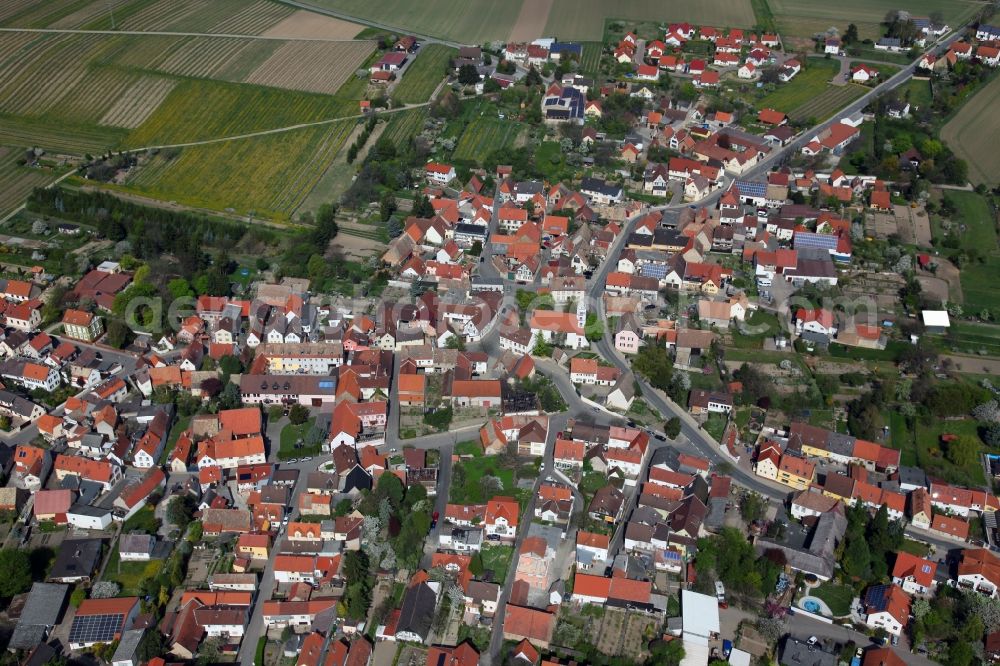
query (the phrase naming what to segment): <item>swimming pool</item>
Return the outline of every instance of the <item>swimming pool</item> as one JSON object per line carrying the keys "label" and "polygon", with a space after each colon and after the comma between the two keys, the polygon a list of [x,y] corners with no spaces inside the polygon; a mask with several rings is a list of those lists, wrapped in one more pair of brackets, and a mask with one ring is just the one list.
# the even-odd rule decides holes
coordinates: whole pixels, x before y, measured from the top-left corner
{"label": "swimming pool", "polygon": [[802,608],[811,613],[817,613],[821,610],[819,605],[816,601],[811,599],[806,599],[801,604]]}

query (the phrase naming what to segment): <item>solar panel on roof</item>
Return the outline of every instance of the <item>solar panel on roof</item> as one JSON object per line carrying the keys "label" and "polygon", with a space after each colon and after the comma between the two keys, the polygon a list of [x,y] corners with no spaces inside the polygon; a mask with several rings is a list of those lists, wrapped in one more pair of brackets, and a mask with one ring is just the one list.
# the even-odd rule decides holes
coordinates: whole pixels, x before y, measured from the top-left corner
{"label": "solar panel on roof", "polygon": [[767,187],[765,183],[745,181],[736,181],[735,185],[742,196],[746,196],[761,197],[765,196]]}
{"label": "solar panel on roof", "polygon": [[70,631],[69,642],[74,644],[93,643],[111,643],[123,624],[123,614],[104,614],[97,615],[78,616],[74,618]]}
{"label": "solar panel on roof", "polygon": [[645,264],[639,268],[640,275],[647,277],[651,277],[661,279],[665,277],[668,269],[666,265],[658,264]]}

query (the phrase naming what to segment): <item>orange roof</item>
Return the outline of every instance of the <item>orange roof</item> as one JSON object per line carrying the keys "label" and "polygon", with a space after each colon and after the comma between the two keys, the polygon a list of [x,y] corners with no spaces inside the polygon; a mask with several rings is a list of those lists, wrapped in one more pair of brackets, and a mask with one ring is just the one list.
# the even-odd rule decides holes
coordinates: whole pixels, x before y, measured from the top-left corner
{"label": "orange roof", "polygon": [[582,461],[585,453],[585,447],[583,443],[573,441],[564,439],[557,439],[555,443],[554,452],[554,459],[560,459],[577,460]]}
{"label": "orange roof", "polygon": [[46,380],[50,373],[51,369],[47,366],[29,362],[23,366],[23,376],[29,379],[33,379],[38,381],[42,381]]}
{"label": "orange roof", "polygon": [[931,529],[963,539],[967,538],[969,534],[969,523],[963,519],[946,516],[942,514],[936,514],[933,519]]}
{"label": "orange roof", "polygon": [[499,397],[501,394],[501,382],[498,380],[454,380],[452,384],[452,396],[467,397],[471,398],[476,397]]}
{"label": "orange roof", "polygon": [[75,613],[75,617],[102,615],[129,615],[134,607],[139,603],[138,597],[118,597],[116,598],[94,599],[86,599],[80,604]]}
{"label": "orange roof", "polygon": [[587,574],[576,572],[573,584],[573,593],[577,595],[604,599],[608,598],[611,585],[611,579],[606,577]]}
{"label": "orange roof", "polygon": [[515,605],[507,603],[503,629],[504,634],[523,637],[546,643],[550,642],[554,626],[554,615],[545,611]]}
{"label": "orange roof", "polygon": [[900,550],[897,555],[892,574],[893,578],[907,578],[911,577],[920,585],[924,587],[930,587],[933,583],[937,567],[937,563]]}
{"label": "orange roof", "polygon": [[53,434],[57,428],[61,426],[63,422],[62,418],[50,414],[46,414],[37,419],[37,424],[39,432]]}
{"label": "orange roof", "polygon": [[572,500],[572,493],[569,487],[555,485],[548,483],[542,483],[539,488],[538,496],[543,502],[551,500],[557,501]]}
{"label": "orange roof", "polygon": [[512,526],[517,526],[520,512],[519,505],[515,499],[505,496],[498,496],[491,499],[487,502],[486,514],[485,519],[487,524],[493,524],[497,518],[502,518],[506,519],[507,523]]}
{"label": "orange roof", "polygon": [[783,455],[778,466],[779,470],[799,478],[808,479],[812,479],[814,474],[815,465],[802,458],[793,456]]}
{"label": "orange roof", "polygon": [[226,410],[219,411],[219,421],[221,429],[232,433],[235,437],[259,434],[262,430],[262,420],[260,408],[255,407]]}
{"label": "orange roof", "polygon": [[69,309],[65,311],[62,321],[63,324],[77,325],[82,326],[89,326],[94,317],[91,313],[79,310]]}
{"label": "orange roof", "polygon": [[576,540],[577,546],[584,546],[593,548],[608,549],[610,544],[610,536],[602,534],[583,531],[578,531]]}
{"label": "orange roof", "polygon": [[397,391],[400,393],[416,393],[424,395],[426,379],[425,375],[419,374],[400,374],[397,380]]}
{"label": "orange roof", "polygon": [[112,475],[112,464],[105,460],[99,461],[79,456],[73,456],[58,454],[54,466],[56,470],[74,474],[83,479],[102,482],[110,482]]}

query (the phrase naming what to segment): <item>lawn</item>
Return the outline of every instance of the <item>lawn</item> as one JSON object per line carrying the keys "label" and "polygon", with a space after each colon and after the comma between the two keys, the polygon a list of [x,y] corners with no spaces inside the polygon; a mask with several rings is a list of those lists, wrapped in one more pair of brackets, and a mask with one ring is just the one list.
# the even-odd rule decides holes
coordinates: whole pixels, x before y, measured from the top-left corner
{"label": "lawn", "polygon": [[121,596],[139,595],[142,582],[158,575],[163,565],[163,560],[151,560],[147,562],[121,562],[118,547],[116,546],[110,557],[102,580],[118,583],[121,587]]}
{"label": "lawn", "polygon": [[467,125],[459,140],[453,155],[454,160],[479,163],[494,151],[506,147],[514,145],[525,128],[521,123],[493,118],[481,117],[473,120]]}
{"label": "lawn", "polygon": [[770,10],[776,18],[779,29],[785,37],[810,38],[813,34],[825,32],[830,26],[837,26],[842,32],[850,22],[858,27],[860,39],[877,39],[883,35],[881,22],[889,10],[905,9],[915,16],[926,16],[935,11],[942,11],[944,21],[954,28],[960,25],[974,13],[980,5],[975,2],[959,2],[943,3],[938,0],[909,0],[901,4],[895,0],[844,0],[834,3],[817,2],[813,0],[767,0]]}
{"label": "lawn", "polygon": [[513,470],[502,468],[495,456],[481,456],[470,459],[466,459],[454,465],[450,494],[451,502],[458,503],[483,504],[492,497],[494,493],[487,493],[482,484],[482,477],[487,476],[494,476],[499,478],[503,486],[503,493],[512,496],[517,496],[521,494],[516,487]]}
{"label": "lawn", "polygon": [[314,447],[296,446],[299,440],[305,440],[307,434],[315,423],[315,419],[311,418],[304,423],[298,425],[288,424],[283,427],[280,434],[280,445],[278,455],[279,459],[284,460],[319,454],[322,446],[320,445]]}
{"label": "lawn", "polygon": [[155,509],[153,505],[149,503],[124,522],[121,533],[126,534],[132,532],[140,532],[152,535],[156,534],[160,525],[160,521],[155,516]]}
{"label": "lawn", "polygon": [[963,307],[965,311],[977,313],[984,309],[988,309],[992,312],[994,317],[1000,315],[1000,282],[996,279],[1000,274],[1000,256],[993,255],[986,258],[984,262],[969,263],[963,266],[961,274],[962,291],[964,298]]}
{"label": "lawn", "polygon": [[475,457],[479,457],[483,456],[483,452],[481,442],[474,440],[470,440],[457,443],[453,452],[457,455],[470,455]]}
{"label": "lawn", "polygon": [[965,160],[968,165],[969,178],[974,183],[983,183],[989,186],[996,185],[1000,180],[1000,118],[994,111],[1000,101],[1000,77],[994,77],[990,82],[975,93],[942,128],[940,136],[957,155]]}
{"label": "lawn", "polygon": [[968,437],[980,445],[979,453],[983,446],[979,438],[977,422],[971,419],[936,421],[928,425],[918,422],[916,426],[915,441],[918,465],[930,475],[940,478],[947,482],[968,486],[980,486],[985,484],[984,470],[978,452],[975,461],[966,466],[957,466],[947,460],[941,445],[941,434],[951,434]]}
{"label": "lawn", "polygon": [[711,413],[704,424],[704,430],[717,442],[721,441],[728,421],[726,416],[719,414]]}
{"label": "lawn", "polygon": [[328,124],[269,135],[184,148],[177,155],[172,151],[162,151],[130,175],[124,186],[126,190],[160,199],[213,210],[229,210],[241,214],[287,221],[322,177],[356,124],[356,120],[343,120]]}
{"label": "lawn", "polygon": [[568,167],[559,142],[547,141],[539,143],[535,153],[535,162],[538,169],[549,182],[555,182],[571,176],[572,168]]}
{"label": "lawn", "polygon": [[502,586],[504,584],[511,560],[513,556],[513,547],[505,545],[484,545],[481,552],[484,570],[491,570],[495,573],[493,580]]}
{"label": "lawn", "polygon": [[924,108],[930,105],[933,100],[933,96],[930,81],[926,79],[922,79],[911,78],[906,84],[898,89],[903,97],[910,103],[912,107],[920,108]]}
{"label": "lawn", "polygon": [[620,20],[626,24],[637,21],[653,21],[664,23],[686,21],[690,23],[749,28],[755,23],[750,0],[705,0],[696,3],[684,2],[680,0],[622,0],[612,3],[602,0],[554,0],[543,34],[565,41],[570,40],[602,40],[606,20]]}
{"label": "lawn", "polygon": [[900,551],[921,557],[926,557],[930,550],[929,545],[907,538],[905,538],[901,547],[900,546]]}
{"label": "lawn", "polygon": [[427,102],[438,85],[445,76],[450,61],[456,54],[457,50],[438,44],[432,44],[422,48],[416,56],[414,61],[403,71],[402,78],[395,86],[392,93],[393,100],[405,104],[414,104]]}
{"label": "lawn", "polygon": [[820,598],[828,605],[835,616],[843,616],[850,614],[850,606],[851,602],[854,597],[854,590],[849,586],[836,584],[829,582],[811,590],[811,595]]}
{"label": "lawn", "polygon": [[955,231],[963,249],[974,249],[981,253],[987,254],[997,249],[996,217],[985,197],[975,192],[945,190],[943,194],[946,202],[950,204],[956,211],[951,218],[953,224],[959,225]]}
{"label": "lawn", "polygon": [[757,309],[745,321],[732,329],[732,341],[734,346],[740,348],[749,348],[758,349],[762,348],[764,339],[783,330],[777,316],[762,309]]}

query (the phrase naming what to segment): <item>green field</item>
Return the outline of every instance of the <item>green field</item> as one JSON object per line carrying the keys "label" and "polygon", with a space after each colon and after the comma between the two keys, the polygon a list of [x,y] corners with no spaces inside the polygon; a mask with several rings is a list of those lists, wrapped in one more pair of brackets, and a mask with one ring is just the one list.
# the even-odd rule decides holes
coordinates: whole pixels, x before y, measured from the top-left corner
{"label": "green field", "polygon": [[926,79],[921,79],[911,78],[906,85],[902,86],[898,89],[902,97],[906,99],[913,107],[922,109],[928,107],[933,101],[933,96],[930,81]]}
{"label": "green field", "polygon": [[395,113],[390,116],[380,138],[390,141],[398,148],[408,144],[422,129],[427,116],[426,108],[419,108]]}
{"label": "green field", "polygon": [[449,62],[456,54],[457,50],[438,44],[432,44],[422,48],[415,59],[404,71],[401,79],[395,86],[392,93],[393,99],[404,104],[414,104],[427,102],[445,75]]}
{"label": "green field", "polygon": [[850,22],[857,25],[861,39],[876,39],[882,36],[881,22],[889,10],[905,10],[916,16],[926,16],[935,11],[941,11],[944,19],[953,29],[972,16],[981,3],[964,0],[943,3],[938,0],[845,0],[834,3],[818,2],[814,0],[766,0],[783,36],[810,38],[813,34],[825,32],[829,27],[836,27],[843,31]]}
{"label": "green field", "polygon": [[807,120],[814,118],[818,121],[826,120],[866,92],[863,87],[853,84],[849,84],[845,86],[829,86],[823,91],[795,108],[789,115],[793,120]]}
{"label": "green field", "polygon": [[63,171],[50,168],[37,168],[21,166],[17,163],[23,158],[25,150],[18,148],[0,146],[0,218],[2,218],[19,206],[35,187],[42,187],[54,181]]}
{"label": "green field", "polygon": [[603,39],[605,20],[640,21],[655,21],[664,24],[685,21],[697,24],[750,28],[755,22],[750,0],[706,0],[694,3],[677,0],[622,0],[612,3],[602,0],[554,0],[543,34],[563,40],[580,40],[591,41]]}
{"label": "green field", "polygon": [[400,31],[412,31],[418,34],[439,37],[462,43],[477,44],[492,40],[506,40],[520,12],[522,0],[513,0],[509,2],[495,2],[491,0],[469,0],[462,2],[455,0],[425,0],[421,2],[412,2],[408,0],[310,0],[309,4],[322,8],[332,9],[350,16],[390,25]]}
{"label": "green field", "polygon": [[989,309],[996,317],[1000,310],[1000,282],[997,278],[1000,273],[1000,256],[993,255],[986,258],[983,263],[976,262],[967,264],[962,267],[961,274],[962,291],[964,299],[963,308],[966,312],[977,313],[983,309]]}
{"label": "green field", "polygon": [[956,231],[961,247],[965,249],[974,249],[981,253],[987,253],[997,250],[996,218],[987,201],[980,195],[974,192],[944,190],[944,197],[957,211],[952,217],[953,223],[962,225]]}
{"label": "green field", "polygon": [[1000,78],[995,77],[964,103],[958,111],[941,129],[941,137],[958,156],[967,162],[970,181],[974,183],[982,183],[992,187],[1000,182],[1000,119],[994,111],[1000,100]]}
{"label": "green field", "polygon": [[343,120],[328,124],[275,134],[184,148],[175,157],[168,151],[163,151],[137,170],[126,182],[124,188],[144,195],[196,207],[218,210],[231,209],[240,214],[251,214],[287,220],[321,178],[355,125],[356,120]]}
{"label": "green field", "polygon": [[6,3],[10,7],[0,8],[0,25],[34,28],[48,27],[65,28],[110,29],[112,24],[109,8],[113,8],[114,24],[118,29],[243,34],[259,34],[294,11],[292,7],[262,0],[116,0],[57,0],[46,2],[15,1]]}
{"label": "green field", "polygon": [[[957,350],[964,353],[977,354],[982,351],[988,355],[1000,357],[1000,326],[981,323],[961,321],[953,321],[949,333],[949,338],[954,337]],[[968,314],[979,314],[973,311]]]}
{"label": "green field", "polygon": [[580,71],[590,76],[595,77],[599,74],[603,46],[601,42],[597,41],[585,42],[582,44],[583,52],[580,63]]}
{"label": "green field", "polygon": [[[774,91],[766,95],[755,103],[757,108],[772,108],[796,117],[807,117],[799,115],[799,110],[804,109],[811,114],[824,111],[843,96],[849,101],[864,93],[863,89],[850,85],[837,87],[830,85],[830,81],[839,69],[839,63],[834,60],[813,58],[808,60],[804,69],[788,83],[779,83]],[[827,115],[831,115],[833,111],[829,111]]]}
{"label": "green field", "polygon": [[453,155],[454,160],[465,160],[479,163],[494,150],[514,145],[524,128],[519,123],[491,118],[477,118],[468,124],[460,138]]}

